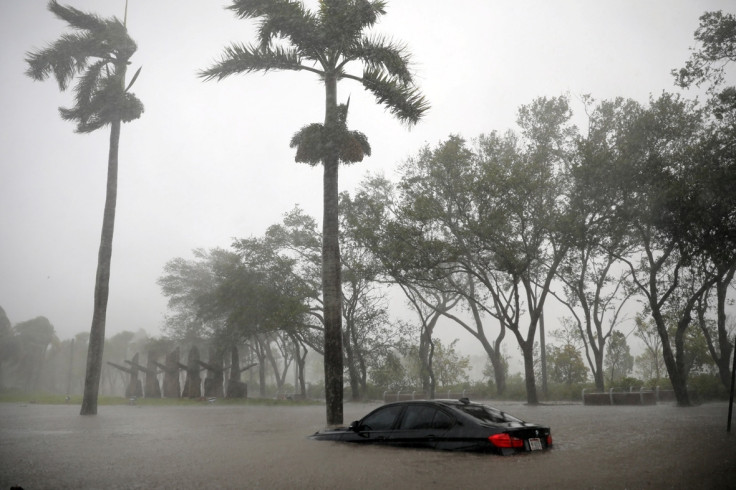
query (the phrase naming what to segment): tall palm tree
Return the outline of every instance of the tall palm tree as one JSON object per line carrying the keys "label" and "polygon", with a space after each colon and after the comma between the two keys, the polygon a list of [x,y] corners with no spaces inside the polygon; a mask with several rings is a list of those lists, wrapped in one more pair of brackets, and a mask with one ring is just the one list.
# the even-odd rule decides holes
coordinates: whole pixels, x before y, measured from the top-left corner
{"label": "tall palm tree", "polygon": [[[416,87],[409,69],[409,56],[404,47],[383,37],[365,33],[385,12],[386,2],[363,0],[320,0],[317,12],[308,11],[300,1],[282,0],[234,0],[229,7],[241,19],[259,19],[258,44],[233,44],[225,50],[221,59],[200,74],[203,78],[220,80],[230,75],[260,71],[279,70],[307,71],[318,75],[325,86],[325,113],[322,131],[323,149],[319,155],[323,168],[323,271],[322,275],[325,337],[325,381],[328,424],[341,424],[343,420],[342,394],[343,382],[341,326],[341,291],[338,212],[338,165],[343,155],[352,153],[345,150],[346,130],[340,109],[337,102],[337,82],[343,79],[357,80],[400,120],[410,124],[416,123],[430,106]],[[363,63],[362,75],[351,74],[345,70],[352,61]],[[367,148],[367,140],[353,133],[353,149]],[[307,127],[302,130],[301,139],[309,140]],[[292,141],[297,147],[302,148],[298,141]],[[297,149],[297,161],[301,157]]]}
{"label": "tall palm tree", "polygon": [[46,48],[28,53],[26,59],[29,66],[26,74],[36,80],[44,80],[53,74],[62,92],[76,78],[74,107],[58,109],[62,118],[76,123],[76,133],[89,133],[110,124],[107,187],[94,295],[94,305],[88,352],[83,401],[80,414],[85,415],[96,415],[105,333],[106,311],[108,302],[111,259],[117,191],[118,153],[121,124],[139,118],[143,111],[143,105],[129,90],[139,73],[140,68],[126,88],[125,81],[127,66],[138,45],[129,37],[125,24],[116,18],[104,19],[51,0],[47,8],[58,18],[68,23],[73,32],[65,34]]}

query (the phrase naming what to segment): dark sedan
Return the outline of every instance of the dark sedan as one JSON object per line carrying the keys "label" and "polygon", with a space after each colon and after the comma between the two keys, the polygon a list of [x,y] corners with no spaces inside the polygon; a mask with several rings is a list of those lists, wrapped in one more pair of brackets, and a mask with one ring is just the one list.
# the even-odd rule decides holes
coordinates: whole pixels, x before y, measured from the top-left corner
{"label": "dark sedan", "polygon": [[504,454],[511,454],[517,452],[540,451],[553,446],[549,427],[527,423],[498,409],[462,398],[458,400],[403,401],[384,405],[371,412],[360,420],[351,423],[349,427],[320,431],[309,437],[313,439],[449,450],[493,452]]}

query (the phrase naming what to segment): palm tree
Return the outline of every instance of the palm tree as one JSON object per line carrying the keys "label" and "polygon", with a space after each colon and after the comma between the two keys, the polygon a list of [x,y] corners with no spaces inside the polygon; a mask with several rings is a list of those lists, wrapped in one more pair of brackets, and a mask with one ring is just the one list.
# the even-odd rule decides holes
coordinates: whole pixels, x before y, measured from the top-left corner
{"label": "palm tree", "polygon": [[29,66],[26,74],[35,80],[44,80],[53,74],[61,91],[65,91],[73,79],[78,78],[75,87],[75,105],[71,108],[59,108],[62,119],[76,122],[76,133],[89,133],[110,124],[107,187],[96,278],[93,315],[89,343],[83,400],[81,410],[82,415],[96,415],[105,333],[105,327],[117,191],[118,153],[121,123],[140,118],[144,106],[129,90],[139,73],[140,68],[126,88],[125,81],[127,65],[138,46],[129,36],[125,24],[116,18],[104,19],[51,0],[47,8],[60,19],[68,23],[73,32],[62,35],[58,40],[43,49],[28,53],[26,60]]}
{"label": "palm tree", "polygon": [[[324,309],[324,329],[325,384],[328,425],[341,424],[343,420],[342,394],[343,382],[341,327],[341,291],[338,212],[338,164],[345,151],[346,130],[337,101],[337,82],[343,79],[352,79],[361,83],[402,122],[414,125],[430,107],[415,85],[409,67],[409,56],[404,47],[383,37],[364,33],[385,13],[386,2],[363,0],[321,0],[316,12],[307,11],[302,2],[287,0],[234,0],[229,7],[241,19],[259,19],[258,44],[233,44],[225,50],[221,60],[199,74],[206,79],[221,79],[235,74],[274,70],[308,71],[319,76],[325,86],[325,111],[324,124],[319,130],[323,144],[318,156],[323,166],[323,215],[322,278]],[[345,67],[354,60],[363,64],[362,76],[348,73]],[[367,140],[353,133],[353,149],[367,149]],[[309,130],[305,127],[302,135],[307,141]],[[315,160],[303,159],[313,165]],[[299,148],[296,160],[301,160]],[[300,147],[299,141],[294,141],[295,146]]]}

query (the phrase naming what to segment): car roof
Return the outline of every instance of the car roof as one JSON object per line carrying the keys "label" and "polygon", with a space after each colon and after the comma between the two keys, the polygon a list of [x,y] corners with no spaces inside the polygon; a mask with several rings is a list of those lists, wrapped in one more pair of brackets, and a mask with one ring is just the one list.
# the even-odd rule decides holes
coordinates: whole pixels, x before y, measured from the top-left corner
{"label": "car roof", "polygon": [[435,404],[447,406],[486,406],[480,403],[472,402],[466,398],[459,399],[442,399],[420,400],[407,400],[388,403],[383,406],[396,405],[428,404]]}

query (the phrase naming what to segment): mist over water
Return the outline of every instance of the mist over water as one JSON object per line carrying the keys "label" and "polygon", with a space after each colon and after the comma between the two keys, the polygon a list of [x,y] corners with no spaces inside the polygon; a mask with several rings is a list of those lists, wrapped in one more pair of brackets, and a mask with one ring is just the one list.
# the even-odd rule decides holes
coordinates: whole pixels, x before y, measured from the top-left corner
{"label": "mist over water", "polygon": [[[102,406],[97,417],[78,417],[78,406],[48,406],[28,404],[0,404],[0,489],[19,484],[25,488],[440,488],[728,488],[736,483],[736,434],[726,434],[727,403],[713,403],[685,409],[668,404],[642,407],[563,405],[527,406],[521,403],[493,402],[495,406],[528,421],[551,425],[555,447],[549,452],[504,456],[389,448],[309,440],[306,436],[324,427],[324,406],[223,406],[205,404],[195,407]],[[376,402],[345,404],[345,423],[358,419],[377,406]]]}

